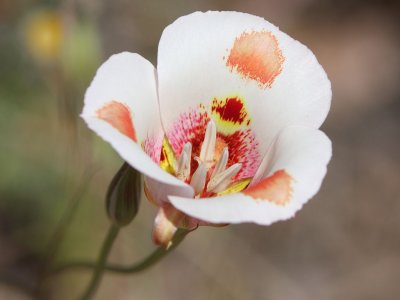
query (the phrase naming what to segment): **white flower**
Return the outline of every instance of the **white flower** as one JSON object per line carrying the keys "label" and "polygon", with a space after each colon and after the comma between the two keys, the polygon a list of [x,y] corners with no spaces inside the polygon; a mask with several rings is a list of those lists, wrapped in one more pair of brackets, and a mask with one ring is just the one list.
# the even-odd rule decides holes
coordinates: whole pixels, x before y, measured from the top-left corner
{"label": "white flower", "polygon": [[164,30],[159,45],[157,70],[149,62],[137,54],[125,53],[114,55],[100,67],[85,96],[85,104],[82,115],[90,128],[112,145],[125,161],[145,175],[145,191],[148,198],[160,208],[155,224],[154,238],[157,243],[168,244],[177,227],[194,228],[199,225],[251,222],[263,225],[290,218],[319,190],[331,153],[331,142],[319,128],[325,119],[330,108],[331,86],[326,74],[310,50],[262,18],[238,12],[197,12],[178,19]]}

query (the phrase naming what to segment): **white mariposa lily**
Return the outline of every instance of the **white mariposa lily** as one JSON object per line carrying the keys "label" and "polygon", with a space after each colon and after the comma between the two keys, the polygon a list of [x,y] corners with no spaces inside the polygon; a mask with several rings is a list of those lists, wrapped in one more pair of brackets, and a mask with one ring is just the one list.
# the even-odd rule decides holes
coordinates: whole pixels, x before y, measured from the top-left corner
{"label": "white mariposa lily", "polygon": [[177,227],[194,228],[200,225],[210,225],[249,222],[265,225],[292,217],[320,188],[331,154],[331,143],[328,137],[318,129],[325,119],[330,108],[331,86],[325,72],[309,49],[260,17],[238,12],[197,12],[178,19],[164,30],[159,45],[157,70],[142,56],[126,52],[114,55],[101,66],[86,93],[82,116],[90,128],[111,144],[124,160],[145,175],[145,192],[149,200],[159,207],[152,236],[157,244],[168,245]]}

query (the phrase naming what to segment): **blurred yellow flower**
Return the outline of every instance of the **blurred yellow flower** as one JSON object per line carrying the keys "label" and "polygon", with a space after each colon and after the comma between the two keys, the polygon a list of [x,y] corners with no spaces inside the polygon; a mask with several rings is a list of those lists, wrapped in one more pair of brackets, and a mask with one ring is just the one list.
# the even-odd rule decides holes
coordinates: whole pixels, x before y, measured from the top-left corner
{"label": "blurred yellow flower", "polygon": [[44,62],[52,61],[58,57],[61,51],[63,36],[63,29],[62,20],[60,14],[54,11],[46,10],[42,10],[35,13],[30,16],[27,21],[24,28],[24,37],[27,49],[35,59]]}

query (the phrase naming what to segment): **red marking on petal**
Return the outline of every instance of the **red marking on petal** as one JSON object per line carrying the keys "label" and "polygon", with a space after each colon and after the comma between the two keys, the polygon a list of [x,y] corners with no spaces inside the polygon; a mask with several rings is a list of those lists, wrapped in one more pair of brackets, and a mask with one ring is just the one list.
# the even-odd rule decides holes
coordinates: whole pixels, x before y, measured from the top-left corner
{"label": "red marking on petal", "polygon": [[253,133],[249,128],[244,130],[238,130],[231,134],[225,135],[221,133],[217,133],[217,138],[223,139],[228,147],[229,151],[229,158],[227,164],[227,168],[236,163],[241,163],[242,167],[238,173],[233,179],[235,181],[240,179],[253,177],[257,170],[260,164],[261,160],[261,156],[259,150],[258,143]]}
{"label": "red marking on petal", "polygon": [[277,38],[270,32],[266,31],[256,32],[254,31],[249,33],[245,32],[238,37],[236,39],[225,64],[233,70],[234,69],[244,77],[257,81],[263,88],[271,87],[276,77],[281,73],[283,63],[285,59],[279,46]]}
{"label": "red marking on petal", "polygon": [[284,170],[278,170],[273,174],[269,177],[265,178],[258,183],[246,189],[243,193],[255,199],[259,199],[269,201],[274,203],[278,205],[284,205],[290,202],[292,192],[292,188],[291,186],[293,178]]}
{"label": "red marking on petal", "polygon": [[[219,115],[219,118],[224,121],[230,122],[241,125],[246,119],[248,115],[245,108],[243,101],[237,97],[229,98],[224,100],[220,100],[214,99],[212,102],[211,110]],[[248,120],[247,125],[251,122]]]}
{"label": "red marking on petal", "polygon": [[165,154],[164,156],[164,151],[161,151],[160,156],[160,162],[164,162],[166,159]]}
{"label": "red marking on petal", "polygon": [[132,119],[131,114],[127,106],[119,102],[115,101],[111,101],[96,111],[98,118],[99,118],[107,122],[112,126],[118,130],[123,134],[127,136],[136,142],[137,140],[136,133],[134,128]]}

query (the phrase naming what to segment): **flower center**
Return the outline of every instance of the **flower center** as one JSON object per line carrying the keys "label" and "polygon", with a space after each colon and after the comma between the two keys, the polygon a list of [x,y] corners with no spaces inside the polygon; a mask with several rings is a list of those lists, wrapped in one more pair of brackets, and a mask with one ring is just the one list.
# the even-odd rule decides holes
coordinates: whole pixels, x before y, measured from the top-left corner
{"label": "flower center", "polygon": [[[184,146],[180,156],[176,165],[176,169],[175,173],[176,177],[183,181],[191,183],[190,184],[194,189],[196,197],[222,192],[227,189],[232,182],[232,178],[240,171],[242,164],[237,162],[226,169],[229,157],[228,147],[226,145],[222,150],[217,148],[217,135],[216,126],[213,120],[210,120],[207,125],[204,139],[201,144],[200,155],[192,157],[192,144],[188,141]],[[191,177],[191,160],[194,159],[198,164]]]}

